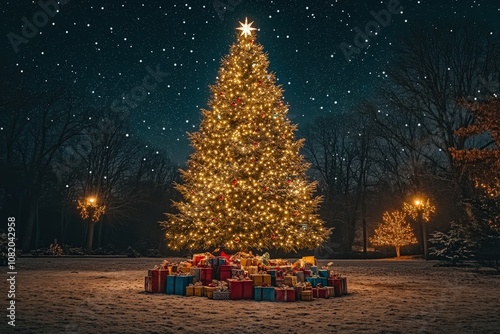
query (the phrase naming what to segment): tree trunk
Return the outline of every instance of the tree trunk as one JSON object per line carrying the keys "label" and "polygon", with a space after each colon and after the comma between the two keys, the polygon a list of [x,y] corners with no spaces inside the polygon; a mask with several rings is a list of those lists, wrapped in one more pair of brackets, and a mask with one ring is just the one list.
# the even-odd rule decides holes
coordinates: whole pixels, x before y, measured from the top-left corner
{"label": "tree trunk", "polygon": [[61,242],[61,244],[63,244],[65,243],[64,232],[64,219],[65,217],[64,202],[61,207],[60,224],[60,234],[59,239]]}
{"label": "tree trunk", "polygon": [[94,222],[89,222],[88,240],[87,246],[87,250],[89,254],[92,252],[93,237],[94,233],[94,228],[96,223]]}
{"label": "tree trunk", "polygon": [[400,256],[400,246],[395,246],[396,250],[396,253],[398,259]]}
{"label": "tree trunk", "polygon": [[35,244],[35,249],[37,249],[39,248],[40,230],[39,210],[39,203],[37,199],[36,206],[36,225]]}
{"label": "tree trunk", "polygon": [[102,230],[102,226],[103,224],[100,220],[99,224],[98,237],[98,241],[97,246],[100,247],[101,247]]}

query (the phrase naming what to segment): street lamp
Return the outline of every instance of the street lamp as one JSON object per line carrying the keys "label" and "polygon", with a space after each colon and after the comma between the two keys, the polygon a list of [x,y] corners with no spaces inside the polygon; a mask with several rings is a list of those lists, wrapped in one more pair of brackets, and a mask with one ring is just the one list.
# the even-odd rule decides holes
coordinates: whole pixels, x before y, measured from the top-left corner
{"label": "street lamp", "polygon": [[423,201],[419,199],[415,199],[415,207],[417,211],[417,218],[419,223],[421,227],[422,240],[423,246],[423,255],[426,260],[427,260],[428,256],[427,237],[427,227],[424,221],[423,216],[423,212],[424,208],[423,205]]}

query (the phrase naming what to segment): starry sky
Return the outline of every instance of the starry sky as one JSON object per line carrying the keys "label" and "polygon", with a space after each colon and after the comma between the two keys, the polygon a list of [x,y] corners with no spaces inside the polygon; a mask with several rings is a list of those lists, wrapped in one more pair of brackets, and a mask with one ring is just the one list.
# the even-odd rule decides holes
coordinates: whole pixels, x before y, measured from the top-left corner
{"label": "starry sky", "polygon": [[[209,96],[209,86],[215,82],[221,59],[235,40],[239,22],[248,17],[258,29],[258,39],[269,55],[271,71],[275,72],[284,90],[284,97],[290,106],[289,118],[300,127],[321,115],[348,110],[359,101],[374,95],[377,86],[385,80],[392,53],[399,38],[406,33],[446,22],[485,23],[498,31],[500,19],[500,0],[399,0],[401,11],[391,15],[390,23],[382,27],[348,62],[340,43],[353,45],[357,28],[363,30],[370,21],[376,21],[371,13],[387,9],[391,1],[347,0],[314,1],[200,0],[96,1],[60,0],[58,11],[44,15],[38,1],[17,0],[11,1],[3,0],[0,5],[0,21],[3,37],[0,50],[2,79],[29,92],[63,86],[72,88],[87,105],[106,109],[143,84],[143,80],[151,71],[160,70],[162,74],[157,84],[142,101],[128,107],[133,136],[138,136],[154,147],[166,151],[176,163],[184,164],[190,151],[186,133],[197,130],[201,118],[200,108],[206,107]],[[32,23],[37,22],[36,32],[23,38],[23,19]]]}

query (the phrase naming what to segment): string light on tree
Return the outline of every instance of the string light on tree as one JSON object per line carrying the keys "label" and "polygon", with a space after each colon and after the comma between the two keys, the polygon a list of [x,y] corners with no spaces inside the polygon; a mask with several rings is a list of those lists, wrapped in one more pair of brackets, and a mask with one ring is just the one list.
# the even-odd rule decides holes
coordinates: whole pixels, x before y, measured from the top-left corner
{"label": "string light on tree", "polygon": [[[296,140],[293,135],[297,128],[286,116],[288,108],[282,101],[282,89],[276,85],[276,77],[268,71],[269,62],[262,46],[255,41],[255,28],[246,20],[238,29],[236,42],[231,46],[229,54],[222,61],[216,83],[211,88],[212,93],[207,110],[202,110],[202,120],[199,131],[188,135],[195,152],[190,157],[187,168],[181,172],[183,183],[176,185],[184,200],[173,203],[179,213],[167,215],[168,219],[163,224],[170,249],[212,249],[216,247],[243,250],[282,249],[287,251],[308,248],[316,248],[328,238],[330,230],[325,228],[317,212],[322,198],[314,195],[317,184],[306,179],[306,172],[309,166],[299,152],[304,140]],[[279,117],[264,117],[267,115],[279,115]]]}
{"label": "string light on tree", "polygon": [[383,246],[395,246],[397,257],[400,257],[400,248],[407,245],[418,243],[411,227],[406,221],[406,213],[401,211],[386,212],[383,215],[383,221],[375,231],[375,235],[370,240],[374,245]]}

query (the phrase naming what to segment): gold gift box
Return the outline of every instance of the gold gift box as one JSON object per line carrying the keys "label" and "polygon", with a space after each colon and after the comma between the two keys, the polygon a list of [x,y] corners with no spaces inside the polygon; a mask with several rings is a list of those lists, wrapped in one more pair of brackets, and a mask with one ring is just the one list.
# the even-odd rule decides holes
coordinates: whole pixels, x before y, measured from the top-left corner
{"label": "gold gift box", "polygon": [[213,299],[213,292],[218,289],[217,287],[213,287],[205,286],[204,289],[204,295],[210,299]]}
{"label": "gold gift box", "polygon": [[270,286],[271,284],[271,275],[267,274],[253,274],[249,276],[252,278],[255,287],[256,286],[261,286],[266,285]]}
{"label": "gold gift box", "polygon": [[302,259],[303,261],[312,265],[316,265],[316,260],[314,256],[303,256]]}
{"label": "gold gift box", "polygon": [[297,283],[297,277],[295,276],[288,275],[284,277],[284,284],[291,287],[295,286]]}
{"label": "gold gift box", "polygon": [[304,301],[312,301],[313,299],[313,295],[312,290],[303,290],[301,296],[301,300]]}
{"label": "gold gift box", "polygon": [[187,286],[186,289],[186,296],[194,296],[194,288],[196,287],[192,286]]}

